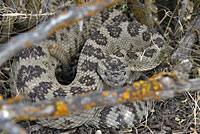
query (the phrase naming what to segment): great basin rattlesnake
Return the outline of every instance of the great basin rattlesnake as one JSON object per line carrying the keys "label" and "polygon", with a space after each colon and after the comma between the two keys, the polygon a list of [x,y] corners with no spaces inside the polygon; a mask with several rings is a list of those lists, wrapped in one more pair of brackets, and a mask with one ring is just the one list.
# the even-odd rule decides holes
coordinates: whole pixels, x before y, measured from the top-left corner
{"label": "great basin rattlesnake", "polygon": [[[83,31],[81,32],[78,24],[71,25],[69,28],[63,28],[47,38],[45,41],[39,43],[34,47],[25,49],[18,53],[12,66],[13,68],[13,88],[24,95],[24,101],[37,101],[47,99],[52,99],[62,97],[74,96],[92,90],[103,90],[105,85],[108,86],[121,86],[129,80],[129,75],[134,71],[143,71],[153,69],[161,63],[160,58],[161,52],[165,47],[165,43],[163,38],[159,33],[152,29],[136,22],[128,22],[126,18],[118,11],[114,10],[110,11],[105,10],[97,15],[84,20]],[[140,102],[130,103],[129,102],[117,106],[107,107],[98,107],[85,111],[72,113],[68,116],[55,118],[40,118],[39,121],[42,125],[59,129],[65,129],[72,128],[83,125],[83,124],[98,127],[113,127],[118,128],[131,127],[143,119],[143,117],[147,115],[148,108],[145,102]],[[49,53],[48,46],[54,44],[62,46],[71,57],[75,55],[80,49],[82,49],[78,63],[76,78],[68,85],[63,85],[59,84],[55,76],[55,70],[59,63],[59,61]]]}

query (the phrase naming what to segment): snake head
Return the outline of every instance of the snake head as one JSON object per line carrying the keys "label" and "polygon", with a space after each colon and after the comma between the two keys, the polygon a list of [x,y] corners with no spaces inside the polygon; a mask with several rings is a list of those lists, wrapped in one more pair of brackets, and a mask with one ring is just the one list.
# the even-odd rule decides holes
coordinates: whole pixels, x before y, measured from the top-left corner
{"label": "snake head", "polygon": [[121,58],[116,57],[112,56],[108,56],[107,58],[103,59],[102,60],[98,62],[98,66],[97,69],[98,73],[106,84],[112,87],[119,87],[124,85],[128,79],[130,74],[130,70],[127,62],[126,62]]}

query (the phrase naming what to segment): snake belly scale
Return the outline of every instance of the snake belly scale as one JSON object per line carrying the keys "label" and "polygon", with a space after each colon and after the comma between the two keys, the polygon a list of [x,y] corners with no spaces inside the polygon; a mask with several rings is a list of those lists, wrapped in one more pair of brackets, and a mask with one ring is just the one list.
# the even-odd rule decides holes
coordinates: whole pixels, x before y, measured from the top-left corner
{"label": "snake belly scale", "polygon": [[[23,97],[24,102],[33,102],[46,99],[52,99],[60,97],[64,97],[73,96],[93,90],[103,91],[105,83],[97,71],[98,63],[105,59],[110,55],[113,55],[117,57],[123,57],[124,61],[126,61],[131,71],[141,71],[153,69],[161,63],[159,56],[162,50],[165,49],[165,42],[162,36],[154,30],[146,26],[136,22],[128,22],[126,18],[119,11],[113,10],[109,11],[105,10],[94,16],[84,20],[83,31],[79,31],[79,24],[74,24],[67,28],[60,29],[50,36],[44,41],[37,44],[31,48],[25,49],[18,53],[12,66],[12,75],[11,77],[13,82],[12,86],[15,91],[23,94],[24,98]],[[48,127],[60,129],[67,129],[77,127],[83,125],[83,124],[93,126],[99,128],[107,128],[111,127],[120,128],[131,127],[135,125],[146,116],[149,108],[147,107],[146,102],[140,101],[138,102],[121,104],[116,106],[106,107],[98,107],[80,112],[74,112],[68,116],[58,117],[59,118],[43,117],[38,119],[38,123]],[[81,53],[79,58],[76,77],[69,85],[62,85],[56,81],[55,70],[60,62],[54,57],[49,54],[48,46],[53,44],[61,45],[69,55],[73,56],[81,49]]]}

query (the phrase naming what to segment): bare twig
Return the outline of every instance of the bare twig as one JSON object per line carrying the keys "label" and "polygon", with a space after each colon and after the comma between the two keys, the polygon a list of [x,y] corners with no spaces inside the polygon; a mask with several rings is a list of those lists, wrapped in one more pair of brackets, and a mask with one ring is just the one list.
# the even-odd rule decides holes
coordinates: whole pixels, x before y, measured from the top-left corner
{"label": "bare twig", "polygon": [[189,0],[183,0],[181,8],[179,17],[177,25],[175,27],[175,31],[177,31],[179,26],[181,26],[181,25],[183,21],[184,15],[185,17],[186,10]]}
{"label": "bare twig", "polygon": [[179,19],[180,23],[182,23],[182,21],[185,15],[186,10],[189,0],[183,0],[181,9]]}
{"label": "bare twig", "polygon": [[167,32],[171,23],[174,16],[178,9],[179,3],[178,3],[175,8],[171,15],[171,17],[168,13],[170,13],[170,11],[166,12],[167,14],[165,15],[168,15],[170,18],[165,31],[164,35],[166,35]]}
{"label": "bare twig", "polygon": [[179,48],[172,54],[171,58],[173,61],[174,62],[181,61],[188,58],[190,54],[192,45],[194,44],[197,39],[196,40],[197,35],[196,34],[200,35],[200,15],[198,15],[190,24],[190,25],[187,30],[187,32],[186,32],[184,37],[180,40],[179,44]]}

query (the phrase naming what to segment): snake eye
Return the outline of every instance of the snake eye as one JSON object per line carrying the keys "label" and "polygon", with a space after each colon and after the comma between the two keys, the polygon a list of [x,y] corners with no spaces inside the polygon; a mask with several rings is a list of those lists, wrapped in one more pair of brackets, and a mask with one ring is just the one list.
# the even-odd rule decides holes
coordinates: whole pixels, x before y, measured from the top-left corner
{"label": "snake eye", "polygon": [[117,59],[113,59],[113,63],[116,64],[117,63]]}
{"label": "snake eye", "polygon": [[108,74],[105,70],[104,74],[107,76]]}
{"label": "snake eye", "polygon": [[124,75],[126,75],[126,72],[124,72]]}

